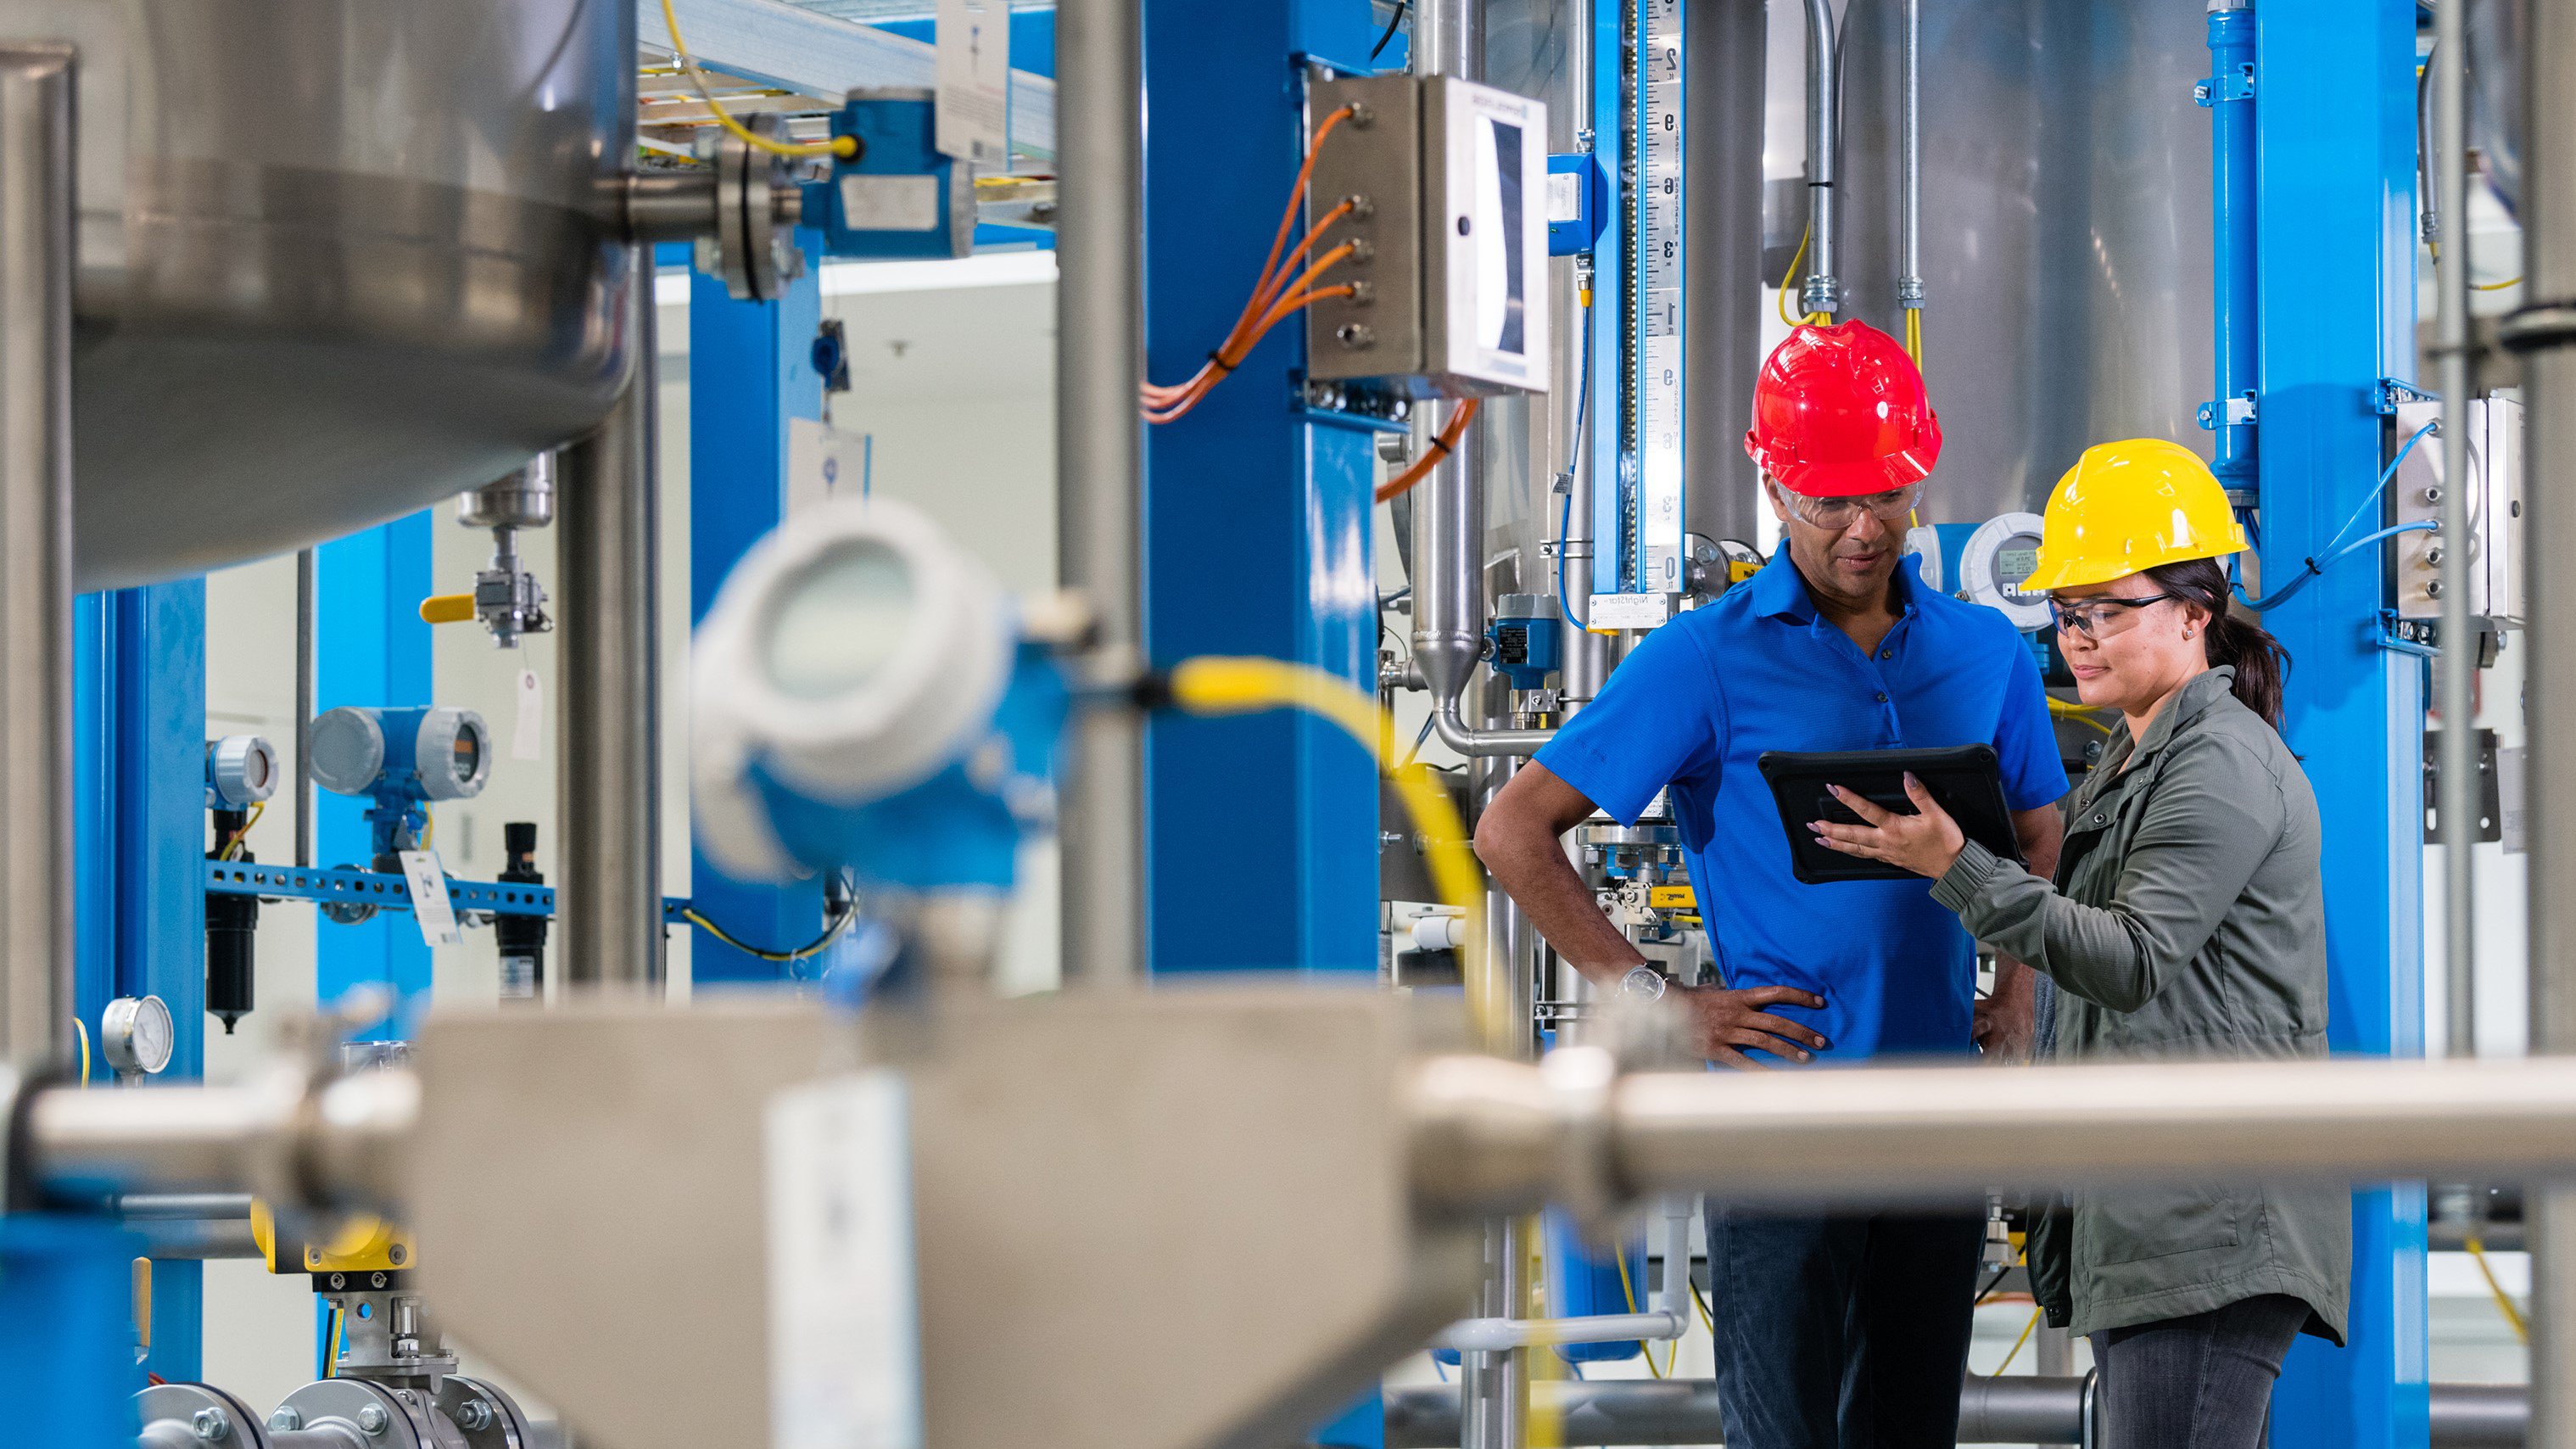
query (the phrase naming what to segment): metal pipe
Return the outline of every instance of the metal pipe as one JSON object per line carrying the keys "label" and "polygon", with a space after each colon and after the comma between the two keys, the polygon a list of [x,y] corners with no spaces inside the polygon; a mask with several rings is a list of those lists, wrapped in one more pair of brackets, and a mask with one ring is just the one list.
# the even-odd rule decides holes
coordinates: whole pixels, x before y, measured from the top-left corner
{"label": "metal pipe", "polygon": [[2257,433],[2249,397],[2258,387],[2256,260],[2257,199],[2255,101],[2243,80],[2255,57],[2256,24],[2249,0],[2209,0],[2205,31],[2212,64],[2207,100],[2212,124],[2213,328],[2216,376],[2214,473],[2242,507],[2254,504],[2258,485]]}
{"label": "metal pipe", "polygon": [[[1130,675],[1143,660],[1143,500],[1138,388],[1142,372],[1142,70],[1139,7],[1131,0],[1064,0],[1057,6],[1057,329],[1058,561],[1061,586],[1081,592],[1095,613],[1097,662],[1107,671]],[[1060,808],[1061,932],[1065,977],[1107,985],[1140,978],[1146,969],[1143,720],[1134,710],[1098,708],[1081,712],[1071,735]]]}
{"label": "metal pipe", "polygon": [[[1740,444],[1761,358],[1761,320],[1769,296],[1761,284],[1764,185],[1762,155],[1766,91],[1766,8],[1761,0],[1703,0],[1691,6],[1685,31],[1684,122],[1688,184],[1684,189],[1684,369],[1685,527],[1707,538],[1758,541],[1762,503],[1757,470]],[[1589,636],[1606,670],[1605,638]]]}
{"label": "metal pipe", "polygon": [[389,1211],[401,1205],[407,1153],[420,1110],[420,1080],[408,1070],[387,1068],[354,1073],[314,1084],[288,1076],[237,1087],[202,1086],[113,1091],[49,1088],[25,1107],[26,1158],[38,1182],[61,1188],[91,1190],[104,1183],[131,1192],[251,1192],[288,1207],[343,1208]]}
{"label": "metal pipe", "polygon": [[1526,1211],[1551,1201],[1584,1207],[1673,1192],[1706,1192],[1749,1203],[1941,1202],[1980,1199],[1987,1189],[2088,1187],[2217,1179],[2370,1181],[2411,1178],[2537,1178],[2576,1170],[2576,1059],[2049,1065],[1999,1073],[1921,1068],[1790,1074],[1638,1073],[1607,1082],[1606,1053],[1575,1046],[1534,1067],[1485,1055],[1430,1058],[1413,1078],[1417,1204],[1464,1217]]}
{"label": "metal pipe", "polygon": [[1836,249],[1838,157],[1840,139],[1839,92],[1840,72],[1838,31],[1830,0],[1806,0],[1807,34],[1807,171],[1810,206],[1809,269],[1801,300],[1803,312],[1832,314],[1840,308]]}
{"label": "metal pipe", "polygon": [[248,1193],[132,1193],[119,1196],[114,1208],[126,1222],[231,1219],[246,1219],[251,1216],[254,1198]]}
{"label": "metal pipe", "polygon": [[1922,307],[1925,295],[1921,266],[1921,0],[1904,0],[1901,196],[1902,271],[1897,284],[1898,307],[1910,310]]}
{"label": "metal pipe", "polygon": [[[1706,1445],[1723,1443],[1724,1430],[1716,1387],[1711,1380],[1611,1380],[1590,1382],[1555,1380],[1534,1385],[1535,1400],[1560,1415],[1567,1444]],[[2090,1404],[2086,1378],[2069,1376],[1989,1377],[1970,1375],[1962,1389],[1958,1444],[2092,1442],[2082,1420]],[[2522,1385],[2430,1384],[2431,1443],[2441,1449],[2498,1449],[2523,1445],[2528,1396]],[[1387,1449],[1434,1449],[1457,1442],[1460,1392],[1452,1386],[1426,1385],[1388,1389],[1384,1402]]]}
{"label": "metal pipe", "polygon": [[1483,480],[1488,436],[1482,416],[1466,428],[1451,451],[1413,491],[1413,652],[1431,696],[1433,731],[1448,748],[1467,757],[1528,756],[1552,737],[1552,729],[1471,729],[1463,719],[1461,699],[1480,663],[1485,646],[1484,540],[1486,531]]}
{"label": "metal pipe", "polygon": [[[1590,388],[1579,380],[1568,397],[1564,521],[1556,566],[1566,618],[1560,621],[1560,696],[1563,715],[1570,718],[1592,699],[1608,671],[1607,639],[1589,632],[1594,552],[1594,434],[1596,410]],[[1594,37],[1586,7],[1576,6],[1576,22],[1566,26],[1567,103],[1572,114],[1573,150],[1598,154]],[[1588,380],[1597,339],[1584,321],[1591,313],[1592,257],[1583,254],[1569,261],[1579,283],[1563,314],[1569,322],[1554,341],[1559,364],[1552,377]]]}
{"label": "metal pipe", "polygon": [[658,988],[663,976],[660,874],[657,627],[658,519],[654,457],[657,376],[653,276],[648,248],[632,247],[625,311],[637,356],[625,394],[597,431],[560,451],[559,471],[560,675],[558,806],[561,835],[558,924],[564,980],[568,987]]}
{"label": "metal pipe", "polygon": [[71,288],[74,263],[73,116],[74,52],[64,45],[24,44],[0,49],[0,562],[0,794],[14,818],[0,848],[0,1060],[30,1070],[65,1060],[75,1012],[71,861],[73,857],[71,608],[72,598]]}
{"label": "metal pipe", "polygon": [[1661,1310],[1628,1314],[1583,1316],[1559,1319],[1483,1318],[1460,1320],[1433,1338],[1433,1346],[1478,1352],[1538,1345],[1597,1343],[1647,1339],[1663,1341],[1681,1338],[1687,1329],[1686,1315]]}
{"label": "metal pipe", "polygon": [[[2523,208],[2526,304],[2499,331],[2522,354],[2526,437],[2526,555],[2532,563],[2527,587],[2528,713],[2537,729],[2529,756],[2529,957],[2532,1048],[2545,1054],[2576,1051],[2576,766],[2556,729],[2576,706],[2576,573],[2561,564],[2576,544],[2576,507],[2552,481],[2576,478],[2576,14],[2562,5],[2531,6],[2521,60],[2525,117]],[[2531,1313],[2532,1444],[2558,1449],[2576,1446],[2576,1188],[2536,1187],[2526,1205],[2526,1238],[2532,1257]],[[2453,214],[2443,228],[2463,249],[2468,230],[2465,217]]]}
{"label": "metal pipe", "polygon": [[[2476,749],[2474,684],[2477,656],[2469,586],[2472,545],[2467,410],[2470,381],[2469,230],[2459,226],[2450,247],[2437,251],[2437,358],[2443,474],[2440,526],[2441,649],[2436,665],[2441,716],[2438,815],[2444,829],[2445,951],[2448,1055],[2475,1056],[2474,866],[2480,791]],[[2465,3],[2436,6],[2436,172],[2444,212],[2465,218],[2468,175],[2465,145],[2466,83]]]}
{"label": "metal pipe", "polygon": [[315,713],[316,555],[310,547],[296,554],[296,628],[294,759],[292,782],[293,863],[300,869],[312,868],[313,781],[309,770],[311,724]]}

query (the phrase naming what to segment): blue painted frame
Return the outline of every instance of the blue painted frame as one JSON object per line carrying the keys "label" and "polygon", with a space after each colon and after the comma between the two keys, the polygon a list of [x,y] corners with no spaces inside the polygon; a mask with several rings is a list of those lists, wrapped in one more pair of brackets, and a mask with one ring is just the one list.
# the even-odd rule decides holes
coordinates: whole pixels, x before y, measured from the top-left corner
{"label": "blue painted frame", "polygon": [[[750,548],[777,527],[783,518],[789,419],[823,417],[823,380],[812,364],[811,347],[821,322],[820,237],[809,230],[797,233],[810,263],[778,303],[735,302],[719,278],[690,273],[690,623],[693,630],[704,618],[728,574]],[[728,878],[693,841],[691,898],[698,908],[741,939],[786,949],[811,941],[822,929],[823,905],[819,880],[781,886]],[[693,926],[690,974],[694,983],[772,983],[782,979],[786,968],[731,947]]]}
{"label": "blue painted frame", "polygon": [[[1372,690],[1377,627],[1371,543],[1374,433],[1315,422],[1298,412],[1304,330],[1280,326],[1187,418],[1146,431],[1145,642],[1158,666],[1201,654],[1257,654],[1303,662]],[[1374,975],[1376,969],[1378,789],[1370,755],[1328,723],[1275,712],[1220,720],[1158,715],[1147,726],[1149,960],[1155,974],[1277,969]],[[1367,0],[1238,0],[1216,26],[1199,0],[1145,0],[1144,59],[1148,112],[1144,211],[1147,375],[1164,380],[1190,375],[1233,323],[1254,282],[1304,152],[1303,69],[1307,58],[1363,74],[1379,28]]]}
{"label": "blue painted frame", "polygon": [[[2384,443],[2371,392],[2379,376],[2411,377],[2414,357],[2415,6],[2408,0],[2259,0],[2257,22],[2259,462],[2265,579],[2287,579],[2374,488]],[[2421,742],[2425,705],[2420,662],[2378,648],[2374,621],[2389,587],[2383,553],[2354,555],[2265,619],[2293,656],[2286,734],[2312,778],[2340,785],[2319,793],[2324,826],[2331,1045],[2338,1053],[2405,1057],[2422,1054],[2421,867]],[[2428,1442],[2424,1187],[2411,1182],[2356,1193],[2351,1346],[2339,1352],[2308,1338],[2295,1347],[2275,1395],[2273,1445],[2306,1449],[2396,1449]]]}
{"label": "blue painted frame", "polygon": [[[81,596],[74,604],[74,711],[75,1008],[96,1051],[103,1008],[115,996],[158,995],[169,1008],[174,1028],[174,1051],[162,1081],[191,1081],[203,1076],[205,1023],[202,858],[208,844],[204,792],[205,691],[205,590],[202,578]],[[202,1351],[202,1263],[165,1259],[154,1264],[151,1371],[176,1381],[199,1377]],[[92,1079],[106,1081],[109,1069],[99,1062]]]}

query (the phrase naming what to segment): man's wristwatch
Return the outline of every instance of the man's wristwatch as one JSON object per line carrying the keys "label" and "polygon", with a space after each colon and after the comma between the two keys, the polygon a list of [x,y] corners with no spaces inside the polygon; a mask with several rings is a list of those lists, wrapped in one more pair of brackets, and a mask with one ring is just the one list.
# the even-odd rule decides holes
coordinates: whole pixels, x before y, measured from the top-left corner
{"label": "man's wristwatch", "polygon": [[1622,977],[1619,990],[1622,996],[1634,1000],[1651,1002],[1663,998],[1670,982],[1663,973],[1651,965],[1636,965]]}

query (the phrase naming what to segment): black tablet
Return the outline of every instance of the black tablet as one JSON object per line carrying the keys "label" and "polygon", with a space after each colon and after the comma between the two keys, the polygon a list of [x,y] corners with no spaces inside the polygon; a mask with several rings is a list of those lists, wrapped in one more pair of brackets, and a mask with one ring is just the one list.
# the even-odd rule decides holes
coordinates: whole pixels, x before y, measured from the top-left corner
{"label": "black tablet", "polygon": [[1836,784],[1898,814],[1917,814],[1903,784],[1910,771],[1960,826],[1965,835],[2006,860],[2024,860],[2002,788],[1997,755],[1990,745],[1980,744],[1949,748],[1830,752],[1764,751],[1757,763],[1774,795],[1788,841],[1795,877],[1804,884],[1857,880],[1922,879],[1895,864],[1843,854],[1821,843],[1808,828],[1808,822],[1863,823],[1826,788]]}

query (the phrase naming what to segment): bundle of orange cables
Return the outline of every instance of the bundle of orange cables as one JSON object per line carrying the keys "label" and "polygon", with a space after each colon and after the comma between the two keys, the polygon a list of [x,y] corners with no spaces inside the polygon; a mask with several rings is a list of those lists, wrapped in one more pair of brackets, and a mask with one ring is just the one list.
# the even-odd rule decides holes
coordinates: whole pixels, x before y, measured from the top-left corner
{"label": "bundle of orange cables", "polygon": [[1445,426],[1431,440],[1422,457],[1403,471],[1377,486],[1374,496],[1375,502],[1386,502],[1404,493],[1421,481],[1441,459],[1450,454],[1480,406],[1480,399],[1469,398],[1461,402],[1453,409]]}
{"label": "bundle of orange cables", "polygon": [[1317,288],[1312,285],[1321,274],[1352,255],[1356,244],[1347,242],[1324,252],[1302,271],[1296,270],[1325,233],[1352,211],[1353,201],[1345,200],[1325,212],[1292,250],[1287,241],[1305,201],[1318,150],[1333,130],[1356,114],[1350,106],[1329,113],[1315,129],[1260,279],[1233,328],[1191,379],[1177,385],[1144,384],[1141,390],[1142,413],[1150,423],[1168,423],[1185,415],[1237,366],[1269,330],[1317,300],[1355,295],[1357,288],[1349,284]]}

